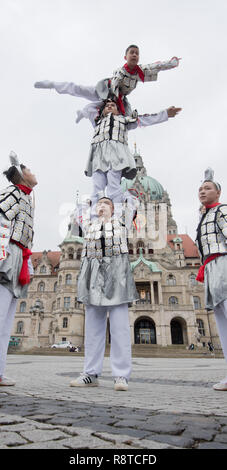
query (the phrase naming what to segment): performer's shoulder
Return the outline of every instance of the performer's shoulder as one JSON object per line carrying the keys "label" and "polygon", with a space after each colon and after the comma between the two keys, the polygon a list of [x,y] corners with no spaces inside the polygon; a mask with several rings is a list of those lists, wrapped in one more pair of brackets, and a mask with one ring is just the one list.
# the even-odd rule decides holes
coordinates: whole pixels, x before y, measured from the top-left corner
{"label": "performer's shoulder", "polygon": [[6,198],[12,195],[17,199],[20,199],[20,192],[19,188],[14,185],[9,185],[9,186],[0,191],[0,195],[1,199],[2,197]]}

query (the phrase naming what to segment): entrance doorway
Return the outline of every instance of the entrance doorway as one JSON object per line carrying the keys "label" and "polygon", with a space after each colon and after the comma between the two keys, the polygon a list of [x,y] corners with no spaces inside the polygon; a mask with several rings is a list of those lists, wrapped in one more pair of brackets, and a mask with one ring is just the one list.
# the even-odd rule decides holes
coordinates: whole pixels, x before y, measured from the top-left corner
{"label": "entrance doorway", "polygon": [[185,320],[180,318],[174,318],[171,322],[171,334],[172,344],[187,344],[187,326]]}
{"label": "entrance doorway", "polygon": [[134,330],[135,340],[135,344],[156,344],[156,332],[155,323],[151,319],[147,317],[142,317],[144,318],[139,318],[135,323]]}

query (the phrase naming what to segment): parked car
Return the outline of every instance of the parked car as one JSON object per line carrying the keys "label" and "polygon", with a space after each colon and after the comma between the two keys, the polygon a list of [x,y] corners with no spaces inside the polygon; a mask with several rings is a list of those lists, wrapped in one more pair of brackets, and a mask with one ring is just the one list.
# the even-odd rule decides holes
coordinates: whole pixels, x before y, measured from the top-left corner
{"label": "parked car", "polygon": [[51,346],[51,348],[55,349],[54,348],[68,349],[72,347],[73,346],[71,342],[69,341],[63,341],[56,343]]}

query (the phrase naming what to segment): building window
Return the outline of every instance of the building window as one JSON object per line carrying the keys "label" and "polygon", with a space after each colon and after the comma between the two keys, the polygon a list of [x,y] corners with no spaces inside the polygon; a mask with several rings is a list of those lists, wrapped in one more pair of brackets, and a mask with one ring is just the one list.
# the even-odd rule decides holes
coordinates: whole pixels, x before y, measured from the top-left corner
{"label": "building window", "polygon": [[21,334],[23,333],[24,324],[23,321],[19,321],[17,324],[17,326],[16,333]]}
{"label": "building window", "polygon": [[58,298],[57,301],[57,309],[61,308],[60,307],[60,298]]}
{"label": "building window", "polygon": [[169,299],[169,305],[176,305],[174,306],[178,305],[178,298],[174,296],[171,296]]}
{"label": "building window", "polygon": [[52,311],[56,309],[56,302],[55,300],[52,304]]}
{"label": "building window", "polygon": [[26,302],[22,301],[20,304],[20,311],[19,309],[20,313],[24,313],[26,310]]}
{"label": "building window", "polygon": [[55,282],[54,287],[54,292],[57,292],[57,282]]}
{"label": "building window", "polygon": [[81,255],[82,251],[80,248],[77,250],[77,255],[76,259],[79,260],[81,259]]}
{"label": "building window", "polygon": [[68,310],[70,307],[70,297],[64,297],[64,309]]}
{"label": "building window", "polygon": [[67,328],[68,326],[68,319],[69,318],[65,317],[63,319],[63,328]]}
{"label": "building window", "polygon": [[197,285],[196,276],[195,274],[191,274],[189,277],[189,281],[190,287],[196,286]]}
{"label": "building window", "polygon": [[133,255],[134,253],[133,249],[133,245],[131,242],[128,246],[128,249],[129,255]]}
{"label": "building window", "polygon": [[199,319],[196,320],[196,321],[198,328],[199,333],[201,336],[205,336],[205,331],[204,324],[203,320]]}
{"label": "building window", "polygon": [[201,309],[201,302],[199,297],[195,296],[196,297],[193,297],[194,308],[197,309]]}
{"label": "building window", "polygon": [[44,282],[40,282],[38,285],[38,291],[43,292],[45,291],[45,283]]}
{"label": "building window", "polygon": [[145,251],[144,242],[140,241],[137,243],[137,254],[140,254],[140,248],[142,248],[142,253],[145,254]]}
{"label": "building window", "polygon": [[66,277],[66,285],[71,285],[72,283],[72,275],[71,274],[67,274]]}
{"label": "building window", "polygon": [[176,279],[174,275],[170,274],[167,278],[166,282],[168,286],[169,285],[176,285]]}
{"label": "building window", "polygon": [[74,257],[74,250],[71,248],[69,248],[68,253],[68,259],[73,259]]}
{"label": "building window", "polygon": [[45,272],[46,274],[46,266],[44,265],[40,267],[40,273],[44,274]]}
{"label": "building window", "polygon": [[62,276],[60,274],[59,279],[59,285],[61,285],[62,281]]}

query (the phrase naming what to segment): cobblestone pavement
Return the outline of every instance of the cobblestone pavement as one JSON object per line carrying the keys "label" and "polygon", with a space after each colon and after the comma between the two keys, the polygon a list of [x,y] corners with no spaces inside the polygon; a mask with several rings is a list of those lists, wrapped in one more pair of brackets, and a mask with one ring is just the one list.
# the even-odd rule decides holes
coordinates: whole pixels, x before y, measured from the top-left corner
{"label": "cobblestone pavement", "polygon": [[8,355],[6,375],[18,381],[15,387],[0,387],[0,449],[149,449],[227,449],[227,392],[214,391],[211,386],[226,375],[226,365],[224,359],[197,359],[133,358],[133,372],[128,392],[114,392],[108,357],[104,359],[103,375],[100,381],[100,387],[92,388],[69,388],[69,382],[83,370],[83,357],[73,356],[50,356]]}

